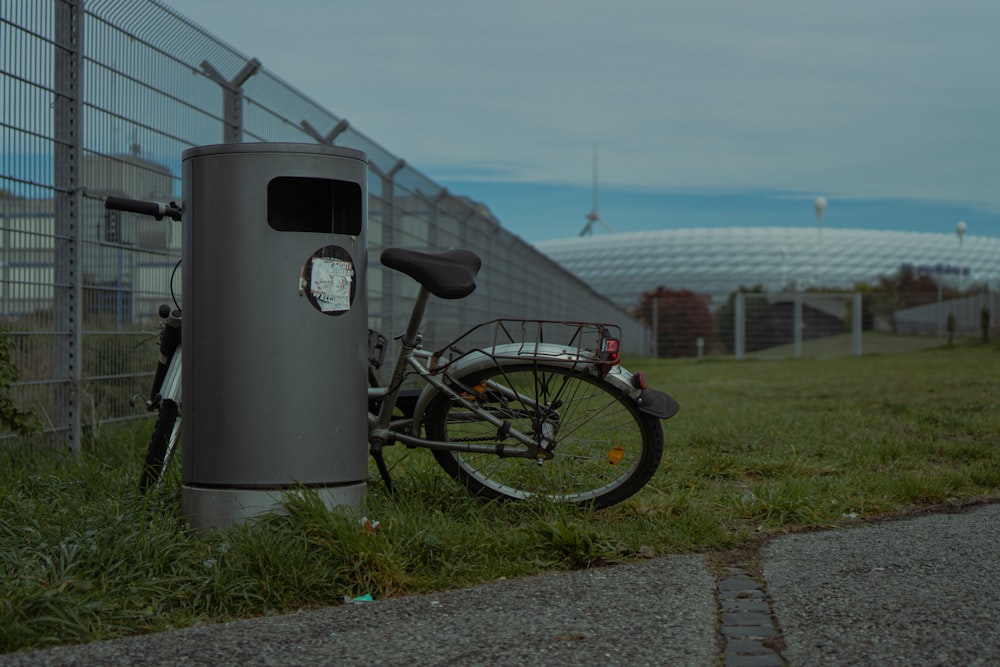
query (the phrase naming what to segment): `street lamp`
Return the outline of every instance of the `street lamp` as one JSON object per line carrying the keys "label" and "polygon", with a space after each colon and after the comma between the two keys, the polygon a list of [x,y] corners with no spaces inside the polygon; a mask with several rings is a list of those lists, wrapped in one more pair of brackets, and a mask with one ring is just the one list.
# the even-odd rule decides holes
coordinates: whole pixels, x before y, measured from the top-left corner
{"label": "street lamp", "polygon": [[960,252],[959,261],[960,291],[964,291],[965,288],[964,283],[964,270],[962,263],[964,259],[963,246],[963,238],[967,230],[967,225],[965,221],[959,220],[956,225],[956,231],[959,241],[959,248]]}
{"label": "street lamp", "polygon": [[822,220],[827,204],[827,199],[823,196],[818,196],[814,201],[814,207],[817,218],[819,231],[819,266],[818,287],[822,288],[824,267],[822,233]]}

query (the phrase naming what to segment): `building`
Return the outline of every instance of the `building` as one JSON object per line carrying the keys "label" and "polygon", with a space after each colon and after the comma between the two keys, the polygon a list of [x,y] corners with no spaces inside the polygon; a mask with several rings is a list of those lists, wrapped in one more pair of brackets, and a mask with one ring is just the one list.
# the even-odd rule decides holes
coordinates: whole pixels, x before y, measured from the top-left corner
{"label": "building", "polygon": [[[179,225],[142,216],[104,209],[103,198],[109,195],[160,201],[170,201],[175,179],[168,168],[142,157],[135,145],[130,155],[87,155],[82,162],[82,173],[89,184],[81,215],[81,258],[84,269],[84,307],[87,315],[110,319],[118,323],[156,320],[157,306],[168,292],[182,241]],[[50,198],[29,198],[3,196],[0,203],[0,320],[11,320],[52,310],[56,245],[54,200]],[[172,284],[179,298],[181,290],[179,272]]]}
{"label": "building", "polygon": [[857,283],[875,283],[880,276],[892,275],[908,264],[920,272],[938,277],[948,285],[960,288],[982,283],[994,290],[1000,288],[1000,238],[968,235],[961,239],[953,234],[825,228],[733,227],[725,228],[673,229],[591,236],[536,243],[537,248],[624,308],[637,306],[643,293],[661,286],[674,290],[688,289],[708,297],[713,308],[720,306],[735,289],[759,286],[770,292],[802,290],[814,287],[849,289]]}

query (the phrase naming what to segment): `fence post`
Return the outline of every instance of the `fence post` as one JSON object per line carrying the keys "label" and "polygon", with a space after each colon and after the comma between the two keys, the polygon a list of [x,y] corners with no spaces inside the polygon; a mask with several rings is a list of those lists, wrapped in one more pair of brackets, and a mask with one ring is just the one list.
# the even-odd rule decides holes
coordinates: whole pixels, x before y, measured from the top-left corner
{"label": "fence post", "polygon": [[659,319],[658,312],[659,290],[656,290],[653,295],[652,304],[652,357],[654,360],[658,359],[658,337]]}
{"label": "fence post", "polygon": [[803,325],[803,299],[801,293],[796,293],[794,303],[793,327],[794,353],[794,357],[797,359],[802,357]]}
{"label": "fence post", "polygon": [[862,295],[859,291],[853,294],[852,327],[852,352],[854,356],[862,356],[862,342],[863,322]]}
{"label": "fence post", "polygon": [[743,360],[745,357],[745,294],[741,292],[736,294],[734,305],[734,355],[736,360]]}
{"label": "fence post", "polygon": [[434,249],[439,249],[438,229],[440,225],[439,221],[440,213],[440,203],[448,196],[449,192],[447,188],[442,188],[435,196],[431,197],[424,196],[422,197],[428,206],[428,227],[429,245]]}
{"label": "fence post", "polygon": [[242,111],[243,97],[242,84],[257,72],[262,63],[254,58],[245,64],[232,80],[228,80],[206,60],[200,64],[207,76],[217,82],[223,88],[223,143],[241,143],[243,136],[243,115]]}
{"label": "fence post", "polygon": [[80,393],[82,381],[83,272],[81,246],[82,192],[80,178],[82,149],[83,39],[83,0],[56,0],[54,15],[54,90],[54,234],[53,303],[55,384],[52,428],[65,433],[67,448],[75,455],[79,456],[81,434]]}
{"label": "fence post", "polygon": [[[395,190],[394,178],[398,172],[406,166],[406,160],[399,159],[387,172],[383,172],[373,163],[369,162],[369,170],[379,176],[382,182],[381,191],[383,201],[382,208],[382,249],[392,247],[394,243],[396,221]],[[399,295],[394,292],[395,272],[382,267],[382,302],[383,331],[391,337],[403,332],[396,330],[396,309],[388,305],[393,304]]]}
{"label": "fence post", "polygon": [[[439,230],[440,204],[448,195],[448,188],[442,188],[433,196],[428,195],[417,188],[414,195],[425,204],[427,212],[428,236],[428,245],[430,250],[435,251],[440,250]],[[438,332],[438,323],[434,317],[427,317],[423,325],[425,340],[436,341]]]}
{"label": "fence post", "polygon": [[[459,239],[461,248],[471,248],[472,245],[469,240],[469,222],[475,217],[475,213],[474,209],[466,208],[466,213],[462,218],[455,217],[459,224]],[[470,318],[469,313],[471,299],[460,299],[456,305],[459,319],[463,329],[470,325],[470,319],[480,320],[485,318]],[[478,284],[482,286],[476,290],[488,294],[488,290],[483,288],[490,287],[484,283],[481,275],[478,280]],[[453,197],[451,201],[456,201]]]}
{"label": "fence post", "polygon": [[308,120],[302,120],[300,124],[303,129],[319,143],[332,146],[334,144],[336,137],[348,129],[350,123],[345,119],[341,119],[331,130],[327,135],[321,135],[318,130],[311,125]]}

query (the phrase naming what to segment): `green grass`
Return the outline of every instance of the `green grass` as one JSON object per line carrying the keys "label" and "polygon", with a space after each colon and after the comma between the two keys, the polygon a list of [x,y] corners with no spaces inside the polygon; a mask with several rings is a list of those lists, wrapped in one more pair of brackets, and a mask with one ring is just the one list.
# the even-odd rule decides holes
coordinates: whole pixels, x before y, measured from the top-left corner
{"label": "green grass", "polygon": [[[908,352],[916,352],[941,347],[947,340],[940,340],[936,337],[909,335],[903,335],[873,331],[864,331],[861,340],[862,354],[867,355],[898,354]],[[815,339],[802,340],[801,353],[802,358],[829,359],[853,355],[852,342],[852,334],[847,333]],[[748,358],[767,359],[778,359],[793,358],[795,354],[795,344],[785,344],[747,353]]]}
{"label": "green grass", "polygon": [[135,498],[134,482],[151,425],[106,427],[77,459],[31,444],[0,443],[0,573],[6,588],[0,602],[0,648],[3,652],[182,627],[199,621],[241,618],[332,604],[367,593],[380,598],[468,585],[504,577],[628,561],[667,553],[724,551],[780,531],[837,526],[851,520],[884,517],[935,505],[997,496],[1000,481],[1000,346],[964,344],[952,348],[822,361],[634,360],[625,366],[646,371],[653,385],[673,393],[683,408],[667,423],[664,463],[648,487],[627,502],[600,512],[541,503],[486,503],[472,498],[436,467],[429,452],[392,448],[387,452],[401,493],[389,498],[372,469],[366,513],[382,523],[376,535],[365,530],[355,518],[329,512],[309,493],[288,502],[288,513],[213,534],[192,534],[179,516],[179,480],[146,505]]}

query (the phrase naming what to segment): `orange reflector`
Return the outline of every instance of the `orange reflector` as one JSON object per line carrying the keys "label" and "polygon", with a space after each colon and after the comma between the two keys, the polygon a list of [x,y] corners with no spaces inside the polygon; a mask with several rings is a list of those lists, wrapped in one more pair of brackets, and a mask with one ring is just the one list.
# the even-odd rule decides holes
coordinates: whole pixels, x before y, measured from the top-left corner
{"label": "orange reflector", "polygon": [[487,386],[485,382],[481,382],[474,387],[473,390],[477,394],[470,394],[466,392],[462,392],[461,396],[464,399],[472,401],[473,400],[478,400],[482,398]]}
{"label": "orange reflector", "polygon": [[624,456],[624,451],[623,447],[619,446],[615,446],[608,452],[607,461],[609,465],[615,465],[619,464],[622,460]]}

